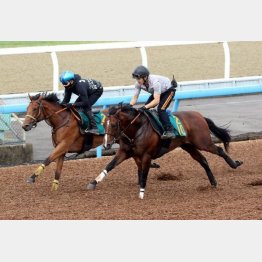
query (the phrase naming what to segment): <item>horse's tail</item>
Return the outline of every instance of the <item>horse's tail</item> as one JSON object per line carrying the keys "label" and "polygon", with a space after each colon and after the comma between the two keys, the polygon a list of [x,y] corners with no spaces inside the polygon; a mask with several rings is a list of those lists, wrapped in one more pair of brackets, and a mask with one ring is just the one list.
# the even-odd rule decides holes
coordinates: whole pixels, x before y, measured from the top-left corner
{"label": "horse's tail", "polygon": [[231,137],[230,132],[227,128],[223,128],[216,126],[214,122],[210,119],[206,118],[204,118],[206,121],[211,132],[218,138],[223,142],[225,149],[228,153],[229,146],[231,141]]}

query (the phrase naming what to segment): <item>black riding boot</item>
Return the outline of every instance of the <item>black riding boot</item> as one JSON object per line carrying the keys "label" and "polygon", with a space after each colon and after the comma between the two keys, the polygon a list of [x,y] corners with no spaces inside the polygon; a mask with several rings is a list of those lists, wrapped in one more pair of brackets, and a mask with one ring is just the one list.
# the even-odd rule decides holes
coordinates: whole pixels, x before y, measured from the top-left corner
{"label": "black riding boot", "polygon": [[172,125],[168,126],[165,126],[165,130],[162,136],[161,135],[161,139],[172,139],[176,138],[176,135],[174,133],[174,129]]}
{"label": "black riding boot", "polygon": [[161,139],[168,139],[172,138],[172,139],[176,138],[176,135],[174,133],[174,129],[170,121],[169,116],[165,110],[158,110],[160,120],[164,128],[164,132],[162,136],[161,135]]}
{"label": "black riding boot", "polygon": [[97,124],[96,124],[94,116],[92,111],[90,110],[91,111],[87,111],[86,113],[90,121],[90,129],[87,128],[85,131],[87,133],[98,135],[99,135],[99,129],[97,128]]}

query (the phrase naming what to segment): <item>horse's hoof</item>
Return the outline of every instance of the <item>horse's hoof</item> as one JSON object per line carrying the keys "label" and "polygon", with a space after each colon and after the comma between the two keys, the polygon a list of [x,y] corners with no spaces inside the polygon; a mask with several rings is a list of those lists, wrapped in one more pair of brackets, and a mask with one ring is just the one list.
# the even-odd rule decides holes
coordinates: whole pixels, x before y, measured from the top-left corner
{"label": "horse's hoof", "polygon": [[212,188],[216,188],[217,186],[217,181],[215,179],[211,181],[211,186]]}
{"label": "horse's hoof", "polygon": [[237,161],[239,160],[235,161],[237,166],[238,167],[242,165],[243,163],[243,161]]}
{"label": "horse's hoof", "polygon": [[95,181],[90,182],[87,186],[87,190],[95,190],[97,183],[97,181],[93,180]]}
{"label": "horse's hoof", "polygon": [[27,179],[27,183],[31,184],[35,183],[35,177],[30,177]]}
{"label": "horse's hoof", "polygon": [[59,187],[59,181],[58,180],[54,180],[51,187],[51,191],[57,191]]}
{"label": "horse's hoof", "polygon": [[142,199],[143,200],[145,196],[145,191],[142,189],[140,189],[139,195],[139,199]]}
{"label": "horse's hoof", "polygon": [[155,168],[156,169],[160,168],[160,165],[156,163],[151,163],[150,166],[150,168]]}
{"label": "horse's hoof", "polygon": [[139,199],[142,200],[144,199],[144,195],[139,195]]}

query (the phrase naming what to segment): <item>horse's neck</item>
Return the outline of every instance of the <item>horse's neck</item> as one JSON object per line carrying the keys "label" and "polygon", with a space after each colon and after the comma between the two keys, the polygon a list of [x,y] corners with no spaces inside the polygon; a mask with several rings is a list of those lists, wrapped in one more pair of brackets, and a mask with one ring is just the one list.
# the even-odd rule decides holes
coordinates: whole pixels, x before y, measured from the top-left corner
{"label": "horse's neck", "polygon": [[148,120],[147,117],[146,117],[142,114],[141,113],[139,117],[136,117],[139,115],[137,115],[130,120],[126,120],[123,126],[122,125],[123,130],[127,128],[131,130],[131,129],[135,130],[136,133],[142,126],[144,126]]}
{"label": "horse's neck", "polygon": [[52,103],[46,103],[42,106],[44,106],[44,110],[46,115],[45,116],[45,121],[48,121],[53,128],[55,128],[60,125],[65,121],[66,115],[70,113],[68,111],[64,111],[57,114],[55,113],[64,108],[62,106]]}

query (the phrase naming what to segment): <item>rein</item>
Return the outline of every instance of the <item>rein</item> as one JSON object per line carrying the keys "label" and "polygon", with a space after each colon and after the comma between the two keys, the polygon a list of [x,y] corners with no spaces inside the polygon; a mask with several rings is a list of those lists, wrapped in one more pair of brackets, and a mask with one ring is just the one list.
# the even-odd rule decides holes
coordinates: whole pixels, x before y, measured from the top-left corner
{"label": "rein", "polygon": [[118,121],[118,127],[120,134],[116,137],[108,133],[104,133],[111,136],[114,138],[110,144],[111,145],[112,145],[118,140],[122,137],[121,136],[125,137],[129,142],[131,144],[133,144],[135,140],[138,137],[135,137],[132,139],[127,135],[125,133],[129,128],[129,127],[133,125],[138,118],[140,117],[141,113],[139,113],[129,124],[126,128],[121,131],[120,128],[121,128],[120,125],[120,121],[117,117]]}
{"label": "rein", "polygon": [[[37,101],[38,105],[39,105],[38,109],[38,113],[36,117],[34,117],[28,114],[24,117],[26,117],[30,118],[34,120],[33,127],[34,129],[37,125],[38,118],[40,115],[42,111],[45,115],[45,111],[46,112],[43,106],[41,101]],[[42,120],[48,121],[52,116],[57,115],[62,112],[68,109],[65,107],[49,115]],[[69,123],[69,117],[67,120],[58,127],[54,129],[53,127],[52,133],[54,134],[57,130],[66,125]],[[70,110],[74,117],[79,121],[80,121],[79,117],[75,114],[73,110],[70,107]]]}
{"label": "rein", "polygon": [[53,116],[54,114],[58,114],[66,110],[67,108],[66,107],[62,109],[53,113],[47,117],[46,116],[46,120],[47,120]]}

